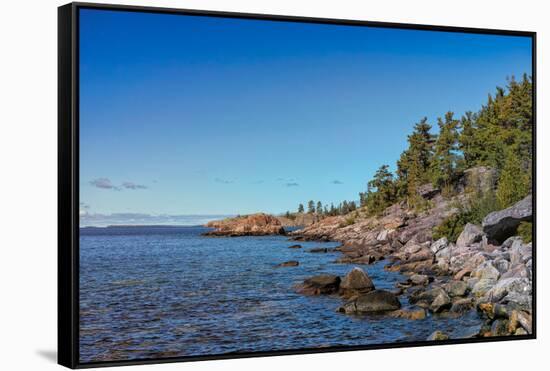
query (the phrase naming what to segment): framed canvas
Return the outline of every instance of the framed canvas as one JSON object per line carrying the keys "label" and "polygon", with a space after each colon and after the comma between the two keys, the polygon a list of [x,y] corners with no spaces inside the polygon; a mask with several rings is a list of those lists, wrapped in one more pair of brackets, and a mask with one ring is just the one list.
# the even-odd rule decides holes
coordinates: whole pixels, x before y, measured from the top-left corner
{"label": "framed canvas", "polygon": [[531,32],[112,5],[72,3],[59,8],[59,39],[58,332],[59,364],[73,368],[514,340],[536,338],[536,106],[535,32]]}

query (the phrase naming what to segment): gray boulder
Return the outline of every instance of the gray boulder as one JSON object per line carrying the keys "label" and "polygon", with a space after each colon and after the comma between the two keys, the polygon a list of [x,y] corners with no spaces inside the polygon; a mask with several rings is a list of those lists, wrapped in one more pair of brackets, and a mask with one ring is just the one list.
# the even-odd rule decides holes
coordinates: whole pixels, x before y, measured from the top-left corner
{"label": "gray boulder", "polygon": [[464,228],[462,232],[459,236],[456,243],[457,247],[460,248],[466,247],[482,240],[483,232],[479,226],[469,223],[467,223]]}
{"label": "gray boulder", "polygon": [[363,295],[362,295],[353,301],[347,303],[338,310],[347,313],[363,313],[378,312],[391,311],[400,309],[401,305],[397,297],[390,292],[382,290],[375,290]]}
{"label": "gray boulder", "polygon": [[304,280],[303,284],[298,287],[298,292],[308,295],[320,295],[333,294],[338,292],[341,280],[338,276],[334,275],[324,274],[309,278]]}
{"label": "gray boulder", "polygon": [[473,277],[481,279],[487,279],[498,280],[500,273],[498,269],[494,267],[492,262],[490,261],[485,261],[485,262],[481,264],[471,273],[471,277]]}
{"label": "gray boulder", "polygon": [[435,341],[448,340],[449,338],[449,336],[443,332],[438,330],[436,331],[435,331],[426,339],[429,341]]}
{"label": "gray boulder", "polygon": [[505,241],[509,237],[515,234],[519,225],[523,221],[532,221],[532,195],[529,195],[510,207],[502,210],[493,212],[487,215],[483,220],[482,224],[483,230],[487,235],[490,240],[501,242]]}
{"label": "gray boulder", "polygon": [[512,277],[514,278],[506,278],[499,280],[489,291],[488,289],[484,295],[485,300],[491,302],[498,302],[510,293],[514,292],[521,295],[530,295],[532,289],[530,279],[525,278]]}
{"label": "gray boulder", "polygon": [[459,297],[464,296],[468,293],[469,288],[467,283],[463,281],[452,280],[445,285],[444,288],[449,296],[454,297]]}
{"label": "gray boulder", "polygon": [[449,243],[447,238],[445,237],[443,237],[439,239],[431,244],[430,250],[431,250],[433,254],[436,254],[443,249],[447,247]]}

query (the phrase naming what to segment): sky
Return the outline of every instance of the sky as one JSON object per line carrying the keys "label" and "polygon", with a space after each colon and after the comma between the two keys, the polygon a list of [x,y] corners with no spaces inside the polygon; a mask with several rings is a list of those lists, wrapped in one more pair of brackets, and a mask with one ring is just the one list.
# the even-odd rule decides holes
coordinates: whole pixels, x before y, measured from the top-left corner
{"label": "sky", "polygon": [[262,211],[276,213],[292,210],[311,199],[325,203],[355,200],[380,165],[388,163],[393,170],[414,124],[425,116],[435,127],[437,118],[452,110],[458,117],[468,110],[477,111],[497,86],[505,86],[507,77],[531,73],[531,40],[526,37],[470,34],[367,27],[219,18],[90,9],[80,9],[80,177],[81,219],[88,224],[99,224],[102,217],[130,223],[132,215],[148,218],[190,215],[236,215]]}

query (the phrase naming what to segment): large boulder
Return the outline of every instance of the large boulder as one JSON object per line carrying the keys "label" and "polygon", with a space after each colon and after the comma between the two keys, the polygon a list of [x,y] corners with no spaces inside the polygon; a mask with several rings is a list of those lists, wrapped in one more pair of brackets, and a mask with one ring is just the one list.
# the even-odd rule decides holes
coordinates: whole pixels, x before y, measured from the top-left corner
{"label": "large boulder", "polygon": [[367,293],[375,289],[375,287],[372,281],[364,270],[360,268],[355,267],[344,277],[340,284],[340,290],[343,295],[348,297],[364,293]]}
{"label": "large boulder", "polygon": [[471,245],[482,240],[483,232],[479,226],[469,223],[467,223],[458,238],[456,244],[457,248],[463,248]]}
{"label": "large boulder", "polygon": [[393,311],[401,308],[401,305],[396,295],[395,295],[388,291],[382,290],[375,290],[360,296],[354,300],[347,303],[343,306],[339,308],[339,311],[346,313],[367,313],[378,312]]}
{"label": "large boulder", "polygon": [[299,293],[307,295],[323,295],[334,294],[338,292],[339,290],[341,280],[339,276],[326,274],[323,274],[306,279],[302,284],[297,287]]}
{"label": "large boulder", "polygon": [[212,221],[206,224],[206,227],[214,228],[214,230],[203,234],[207,236],[226,236],[230,237],[243,236],[279,235],[285,234],[285,231],[279,219],[270,215],[262,213],[236,217],[217,221]]}
{"label": "large boulder", "polygon": [[509,237],[515,234],[519,225],[523,221],[532,221],[532,195],[529,195],[510,207],[502,210],[493,212],[487,215],[483,220],[482,224],[483,230],[487,235],[489,239],[500,243],[504,241]]}

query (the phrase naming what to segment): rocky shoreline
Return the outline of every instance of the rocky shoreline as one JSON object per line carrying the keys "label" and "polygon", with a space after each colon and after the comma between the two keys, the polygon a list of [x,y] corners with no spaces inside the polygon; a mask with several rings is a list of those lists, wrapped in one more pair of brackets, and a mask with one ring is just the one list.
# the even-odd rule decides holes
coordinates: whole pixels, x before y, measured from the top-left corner
{"label": "rocky shoreline", "polygon": [[[523,242],[515,233],[520,222],[532,220],[532,199],[530,195],[509,208],[491,213],[485,217],[481,226],[467,224],[455,243],[451,243],[444,237],[435,241],[431,237],[432,228],[436,226],[453,211],[441,196],[432,194],[435,206],[421,215],[414,215],[401,205],[395,205],[389,208],[382,218],[371,218],[351,226],[342,226],[338,218],[328,218],[316,224],[291,233],[293,240],[337,241],[343,243],[338,249],[343,255],[336,263],[367,265],[380,260],[388,260],[385,269],[400,272],[409,277],[406,281],[397,283],[394,292],[376,290],[364,269],[355,267],[344,277],[321,275],[306,280],[296,288],[299,293],[310,295],[340,295],[344,301],[338,311],[347,314],[377,313],[395,317],[420,320],[431,314],[447,318],[457,318],[471,311],[476,311],[484,323],[478,330],[471,333],[466,337],[480,337],[522,335],[532,334],[532,244]],[[427,340],[447,340],[449,335],[437,330]],[[406,310],[400,309],[399,296],[408,301],[416,309]]]}

